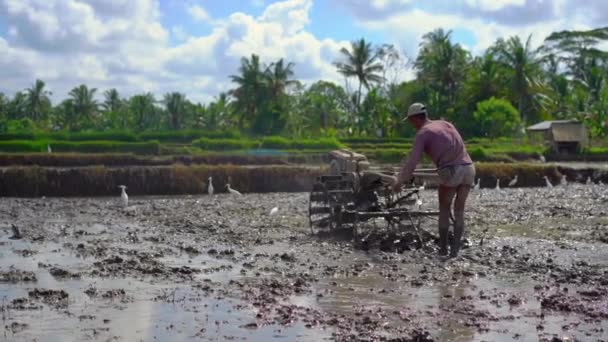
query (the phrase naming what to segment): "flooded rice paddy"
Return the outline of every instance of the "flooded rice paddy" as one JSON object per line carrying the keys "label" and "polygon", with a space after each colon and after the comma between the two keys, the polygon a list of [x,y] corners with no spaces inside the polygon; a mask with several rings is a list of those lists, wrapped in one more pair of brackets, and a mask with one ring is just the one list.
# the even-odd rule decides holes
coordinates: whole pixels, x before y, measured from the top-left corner
{"label": "flooded rice paddy", "polygon": [[[551,188],[482,189],[471,194],[467,214],[467,247],[458,258],[445,261],[437,257],[432,245],[420,251],[395,248],[356,249],[346,233],[333,236],[311,236],[307,221],[308,193],[295,193],[167,197],[132,197],[128,208],[121,208],[118,198],[0,198],[0,307],[3,329],[0,341],[222,341],[226,340],[277,341],[599,341],[608,340],[608,186],[578,184]],[[436,191],[427,189],[422,195],[423,207],[435,209]],[[427,219],[424,229],[435,235],[436,221]],[[279,207],[278,215],[269,215],[272,207]],[[14,224],[22,236],[15,235]]]}

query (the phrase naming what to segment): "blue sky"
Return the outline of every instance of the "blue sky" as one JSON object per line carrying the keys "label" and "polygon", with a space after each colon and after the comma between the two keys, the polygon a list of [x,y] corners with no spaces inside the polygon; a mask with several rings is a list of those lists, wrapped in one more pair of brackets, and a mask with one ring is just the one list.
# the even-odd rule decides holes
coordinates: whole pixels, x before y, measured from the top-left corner
{"label": "blue sky", "polygon": [[[460,43],[473,54],[480,54],[498,38],[519,35],[523,37],[533,34],[533,43],[539,45],[546,36],[556,30],[594,28],[608,23],[608,1],[600,0],[424,0],[114,0],[0,0],[0,80],[0,91],[10,96],[29,86],[38,78],[44,80],[53,92],[53,101],[65,98],[70,89],[83,83],[102,91],[115,87],[125,96],[150,91],[159,98],[166,92],[179,90],[195,101],[205,102],[231,87],[228,76],[237,72],[240,58],[256,52],[266,64],[282,58],[295,63],[296,77],[308,84],[321,79],[343,84],[332,63],[340,59],[339,50],[351,41],[362,37],[376,44],[389,43],[410,58],[415,58],[422,35],[437,28],[451,29],[453,41]],[[404,69],[399,75],[400,80],[413,76],[413,69]]]}

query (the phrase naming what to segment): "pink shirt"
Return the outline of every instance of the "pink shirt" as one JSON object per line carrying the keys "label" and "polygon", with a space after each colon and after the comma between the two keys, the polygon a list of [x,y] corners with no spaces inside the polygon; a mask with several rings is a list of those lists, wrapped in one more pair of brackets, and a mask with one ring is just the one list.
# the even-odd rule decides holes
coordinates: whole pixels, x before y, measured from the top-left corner
{"label": "pink shirt", "polygon": [[411,152],[406,163],[399,174],[399,180],[404,182],[409,180],[412,176],[413,171],[420,160],[423,152],[427,154],[439,170],[447,166],[472,164],[472,160],[467,152],[462,138],[457,130],[451,123],[441,120],[430,120],[416,133],[414,144]]}

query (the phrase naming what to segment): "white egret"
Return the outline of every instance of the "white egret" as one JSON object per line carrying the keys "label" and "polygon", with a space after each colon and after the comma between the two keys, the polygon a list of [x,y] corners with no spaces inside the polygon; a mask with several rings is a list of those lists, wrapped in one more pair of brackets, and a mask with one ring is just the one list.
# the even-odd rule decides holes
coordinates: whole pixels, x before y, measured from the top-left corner
{"label": "white egret", "polygon": [[208,193],[209,195],[213,195],[214,194],[214,190],[212,182],[212,178],[211,175],[208,179]]}
{"label": "white egret", "polygon": [[233,195],[242,196],[242,194],[238,191],[236,190],[231,188],[229,183],[227,183],[226,186],[228,191]]}
{"label": "white egret", "polygon": [[421,199],[417,199],[416,201],[416,205],[417,211],[420,211],[421,207],[423,203]]}
{"label": "white egret", "polygon": [[47,144],[47,151],[48,153],[52,153],[52,151],[51,146]]}
{"label": "white egret", "polygon": [[273,207],[271,210],[269,215],[272,216],[276,215],[277,214],[279,210],[278,207]]}
{"label": "white egret", "polygon": [[516,176],[509,182],[508,186],[511,187],[515,186],[517,183],[518,179],[518,175],[514,175]]}
{"label": "white egret", "polygon": [[548,177],[548,176],[545,175],[543,178],[544,178],[546,183],[546,187],[551,188],[553,188],[553,186]]}
{"label": "white egret", "polygon": [[477,178],[477,181],[474,186],[474,190],[479,190],[480,188],[480,178]]}
{"label": "white egret", "polygon": [[545,159],[544,155],[540,155],[540,159],[539,157],[540,162],[545,163],[546,163],[546,157]]}
{"label": "white egret", "polygon": [[126,188],[128,188],[124,185],[119,185],[118,188],[120,188],[122,190],[121,194],[121,198],[123,206],[123,207],[127,207],[128,205],[128,196],[126,192]]}
{"label": "white egret", "polygon": [[500,190],[500,178],[497,178],[496,183],[495,190]]}
{"label": "white egret", "polygon": [[417,189],[420,191],[424,191],[426,187],[426,181],[423,181],[423,184]]}
{"label": "white egret", "polygon": [[591,185],[592,183],[591,177],[588,176],[586,180],[586,185]]}
{"label": "white egret", "polygon": [[562,175],[560,182],[561,185],[564,186],[568,185],[568,182],[566,178],[566,175]]}

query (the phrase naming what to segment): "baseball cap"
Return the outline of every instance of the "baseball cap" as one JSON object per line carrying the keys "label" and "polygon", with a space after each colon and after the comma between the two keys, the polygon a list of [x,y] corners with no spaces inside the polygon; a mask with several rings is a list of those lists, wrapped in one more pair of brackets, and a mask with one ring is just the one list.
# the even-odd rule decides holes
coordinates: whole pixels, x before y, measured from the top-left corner
{"label": "baseball cap", "polygon": [[420,103],[413,103],[408,109],[407,116],[402,120],[404,121],[408,119],[409,117],[420,114],[427,114],[426,106],[424,104]]}

